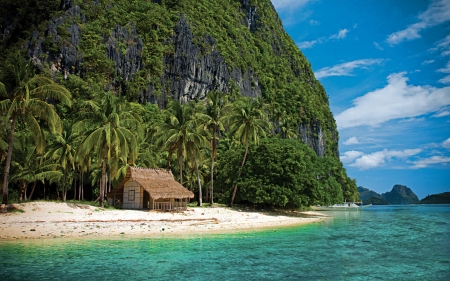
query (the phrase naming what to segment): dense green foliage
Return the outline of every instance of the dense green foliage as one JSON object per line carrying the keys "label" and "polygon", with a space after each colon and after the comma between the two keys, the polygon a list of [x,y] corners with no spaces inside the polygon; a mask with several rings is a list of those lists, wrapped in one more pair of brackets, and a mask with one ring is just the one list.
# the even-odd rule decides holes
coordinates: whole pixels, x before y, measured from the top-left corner
{"label": "dense green foliage", "polygon": [[[263,140],[259,146],[252,144],[249,148],[249,156],[243,168],[241,178],[235,178],[244,152],[244,148],[236,150],[226,150],[222,148],[219,155],[220,163],[217,168],[217,179],[216,190],[221,190],[225,198],[221,198],[225,203],[228,199],[229,193],[229,186],[234,183],[239,184],[240,190],[236,198],[237,202],[244,202],[275,207],[286,207],[295,208],[317,204],[330,204],[344,201],[340,180],[340,175],[333,172],[333,165],[338,165],[333,158],[320,158],[308,147],[304,144],[294,140],[269,138]],[[350,201],[356,200],[357,193],[348,193],[346,199]],[[347,183],[349,189],[354,190],[353,183]]]}
{"label": "dense green foliage", "polygon": [[[66,199],[67,191],[81,198],[86,185],[96,197],[106,192],[123,176],[129,166],[170,168],[178,180],[193,191],[210,202],[217,200],[228,203],[235,192],[237,201],[281,207],[298,207],[310,204],[327,204],[353,198],[356,193],[356,182],[348,178],[337,156],[337,134],[335,121],[329,109],[328,98],[321,84],[315,79],[309,63],[292,40],[284,31],[281,23],[269,0],[250,0],[249,4],[257,8],[257,21],[249,29],[242,1],[216,0],[164,0],[158,1],[124,0],[72,1],[82,12],[69,14],[60,10],[60,1],[22,1],[0,0],[0,61],[4,63],[14,50],[22,49],[21,58],[36,46],[42,47],[42,52],[25,63],[37,65],[40,71],[36,76],[33,68],[27,79],[46,81],[61,92],[69,90],[73,98],[57,102],[57,94],[39,95],[42,108],[46,108],[46,114],[32,112],[26,119],[19,119],[15,128],[10,126],[10,102],[16,93],[7,77],[1,75],[2,108],[0,138],[0,163],[3,168],[14,162],[13,177],[9,184],[25,186],[25,199],[28,185],[43,181],[43,197],[47,197],[45,186],[55,183],[55,198]],[[168,100],[166,109],[160,109],[156,105],[135,103],[151,87],[156,95],[170,94],[170,82],[162,79],[166,70],[165,59],[174,57],[173,31],[182,17],[186,20],[194,36],[192,40],[201,50],[198,59],[214,50],[219,51],[229,70],[254,73],[252,87],[261,89],[262,97],[255,100],[240,98],[239,87],[230,80],[227,93],[211,91],[205,100],[186,104]],[[143,44],[138,53],[140,66],[134,74],[124,78],[113,60],[108,57],[106,42],[123,57],[139,43]],[[299,123],[311,127],[311,139],[320,126],[326,145],[325,157],[321,158],[299,140]],[[62,73],[56,70],[61,51],[69,46],[76,50],[80,64]],[[79,44],[74,46],[72,30],[75,25],[79,30]],[[118,31],[137,35],[132,38],[111,36]],[[41,170],[29,171],[38,159]],[[9,182],[5,172],[1,176],[4,182]],[[30,149],[33,139],[37,150]],[[36,120],[30,128],[27,120]],[[202,194],[202,186],[211,186]],[[290,141],[273,137],[298,139]],[[19,141],[30,146],[22,148]],[[20,138],[13,140],[15,131]],[[213,44],[206,37],[215,39]],[[70,109],[63,103],[72,104]],[[222,148],[216,153],[217,146]]]}
{"label": "dense green foliage", "polygon": [[376,196],[372,197],[371,197],[363,201],[363,204],[366,205],[372,204],[373,205],[390,205],[390,203],[386,200],[379,197],[374,197]]}
{"label": "dense green foliage", "polygon": [[419,202],[422,204],[450,204],[450,192],[444,192],[444,193],[428,195],[423,199]]}

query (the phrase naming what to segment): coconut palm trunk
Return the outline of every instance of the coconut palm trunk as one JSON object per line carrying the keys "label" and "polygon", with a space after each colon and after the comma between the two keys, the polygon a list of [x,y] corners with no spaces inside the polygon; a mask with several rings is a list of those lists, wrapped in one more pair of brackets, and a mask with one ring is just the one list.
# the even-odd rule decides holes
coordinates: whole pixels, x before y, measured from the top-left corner
{"label": "coconut palm trunk", "polygon": [[[238,181],[241,175],[243,168],[245,164],[246,159],[248,152],[248,142],[246,145],[246,148],[243,160],[239,171],[238,176],[236,181]],[[238,186],[238,183],[236,183],[234,187],[234,188],[231,201],[230,204],[232,206],[234,202],[234,201]]]}
{"label": "coconut palm trunk", "polygon": [[5,167],[3,183],[3,195],[2,204],[7,204],[9,203],[8,198],[8,186],[9,174],[12,156],[13,143],[14,139],[14,132],[16,123],[16,119],[17,119],[15,114],[12,115],[11,129],[9,138],[8,149],[7,157]]}
{"label": "coconut palm trunk", "polygon": [[106,184],[106,171],[107,159],[103,159],[102,168],[102,174],[100,188],[100,205],[103,209],[104,205],[104,196]]}
{"label": "coconut palm trunk", "polygon": [[214,179],[214,163],[216,155],[216,141],[215,139],[216,131],[214,128],[213,132],[213,136],[211,142],[212,149],[211,166],[210,192],[209,197],[210,195],[210,204],[213,205],[214,203],[213,195]]}
{"label": "coconut palm trunk", "polygon": [[194,157],[194,162],[196,170],[197,178],[199,193],[199,201],[198,206],[202,206],[202,189],[199,173],[199,171],[197,159],[198,158]]}
{"label": "coconut palm trunk", "polygon": [[65,184],[66,182],[67,174],[66,170],[64,170],[62,184],[62,198],[64,203],[66,200],[66,195]]}
{"label": "coconut palm trunk", "polygon": [[29,202],[30,201],[32,197],[35,190],[36,184],[37,186],[37,181],[34,181],[32,189],[28,198]]}

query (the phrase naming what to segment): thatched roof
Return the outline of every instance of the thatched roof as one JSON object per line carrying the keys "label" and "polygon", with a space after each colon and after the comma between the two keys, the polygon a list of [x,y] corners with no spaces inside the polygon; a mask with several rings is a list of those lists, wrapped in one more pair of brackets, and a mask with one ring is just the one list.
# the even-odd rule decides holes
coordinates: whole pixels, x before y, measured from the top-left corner
{"label": "thatched roof", "polygon": [[125,177],[108,195],[109,198],[115,193],[123,189],[124,185],[128,180],[133,179],[147,191],[153,199],[168,198],[174,198],[178,199],[187,198],[193,198],[194,194],[179,183],[175,181],[173,176],[170,170],[160,169],[150,169],[144,168],[130,167],[127,172]]}

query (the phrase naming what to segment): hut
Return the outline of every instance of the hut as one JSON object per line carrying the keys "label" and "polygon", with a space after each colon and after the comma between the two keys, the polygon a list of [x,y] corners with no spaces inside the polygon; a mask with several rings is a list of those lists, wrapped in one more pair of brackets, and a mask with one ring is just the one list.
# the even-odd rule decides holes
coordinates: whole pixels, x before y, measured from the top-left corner
{"label": "hut", "polygon": [[107,195],[109,204],[116,207],[121,207],[124,209],[140,209],[163,210],[186,210],[189,199],[194,197],[194,194],[175,180],[170,170],[160,169],[153,169],[130,167],[124,179]]}

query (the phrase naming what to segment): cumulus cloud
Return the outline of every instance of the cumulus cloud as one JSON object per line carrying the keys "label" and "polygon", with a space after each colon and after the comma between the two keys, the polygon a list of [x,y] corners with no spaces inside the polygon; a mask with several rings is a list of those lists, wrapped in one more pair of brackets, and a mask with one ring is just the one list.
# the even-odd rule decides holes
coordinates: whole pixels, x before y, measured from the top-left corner
{"label": "cumulus cloud", "polygon": [[348,145],[359,144],[359,139],[358,141],[357,137],[351,137],[349,138],[345,141],[343,143],[344,145]]}
{"label": "cumulus cloud", "polygon": [[331,36],[330,35],[330,39],[342,39],[346,37],[348,32],[350,31],[347,29],[340,29],[338,33]]}
{"label": "cumulus cloud", "polygon": [[449,149],[450,149],[450,138],[449,138],[443,142],[442,145],[444,148]]}
{"label": "cumulus cloud", "polygon": [[434,0],[430,5],[425,12],[419,14],[418,19],[419,21],[407,27],[406,29],[390,34],[387,39],[387,42],[392,45],[398,44],[402,42],[407,40],[411,40],[421,38],[420,32],[430,27],[432,27],[450,20],[450,0]]}
{"label": "cumulus cloud", "polygon": [[310,2],[312,2],[312,0],[271,0],[272,3],[276,9],[277,10],[289,9],[293,9],[298,8],[304,6]]}
{"label": "cumulus cloud", "polygon": [[364,155],[364,153],[359,151],[351,150],[352,151],[347,151],[342,155],[340,156],[340,160],[345,163],[349,163],[353,162],[356,159]]}
{"label": "cumulus cloud", "polygon": [[331,76],[352,76],[352,70],[362,68],[366,69],[370,66],[375,64],[379,64],[384,61],[381,59],[362,59],[340,64],[330,67],[326,67],[318,70],[315,74],[316,78],[318,79]]}
{"label": "cumulus cloud", "polygon": [[368,154],[362,152],[356,151],[349,151],[345,152],[343,156],[340,157],[341,161],[348,164],[349,166],[358,168],[364,170],[375,168],[384,165],[388,161],[389,161],[393,158],[405,158],[410,157],[416,155],[422,151],[421,149],[390,150],[384,149],[385,150],[375,152]]}
{"label": "cumulus cloud", "polygon": [[384,87],[368,93],[353,100],[354,106],[345,110],[336,116],[338,128],[341,129],[366,125],[373,126],[378,126],[384,122],[395,119],[417,117],[426,114],[436,112],[449,105],[450,105],[450,87],[437,88],[429,86],[416,86],[407,84],[408,78],[405,76],[406,72],[390,74],[387,79],[389,84]]}
{"label": "cumulus cloud", "polygon": [[439,164],[445,164],[450,163],[450,157],[440,156],[431,156],[433,157],[418,160],[413,162],[414,166],[410,167],[413,169],[426,168],[427,166]]}

